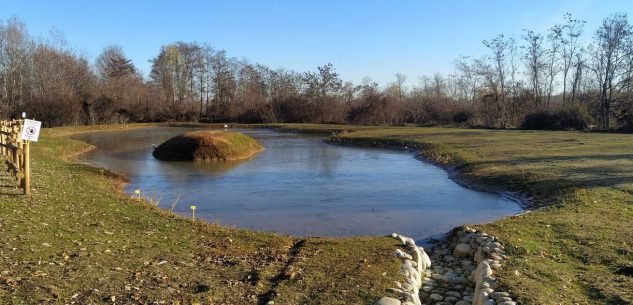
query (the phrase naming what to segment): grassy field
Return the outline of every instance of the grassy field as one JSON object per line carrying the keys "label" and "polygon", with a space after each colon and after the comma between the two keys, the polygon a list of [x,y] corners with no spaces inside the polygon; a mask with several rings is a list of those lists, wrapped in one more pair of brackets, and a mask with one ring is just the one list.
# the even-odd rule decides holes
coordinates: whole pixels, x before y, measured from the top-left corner
{"label": "grassy field", "polygon": [[364,145],[401,145],[422,147],[424,156],[429,160],[455,170],[457,180],[476,186],[482,186],[492,190],[514,192],[530,198],[531,212],[478,227],[501,238],[508,247],[510,261],[502,276],[502,284],[517,296],[520,304],[633,304],[633,135],[623,134],[572,132],[391,127],[387,128],[307,125],[283,125],[282,129],[332,132],[346,130],[335,137],[336,142]]}
{"label": "grassy field", "polygon": [[[133,199],[120,192],[121,180],[107,172],[88,166],[65,161],[74,154],[89,148],[86,144],[64,137],[74,133],[92,130],[111,130],[148,126],[144,125],[125,126],[121,125],[54,129],[44,130],[39,142],[32,144],[32,197],[21,196],[15,180],[5,174],[0,174],[0,304],[89,304],[93,303],[122,304],[264,304],[269,300],[291,300],[295,304],[357,304],[370,303],[382,296],[392,280],[397,279],[397,260],[390,255],[396,243],[389,238],[301,239],[268,233],[224,227],[180,217]],[[341,268],[341,261],[349,268]]]}
{"label": "grassy field", "polygon": [[[370,304],[384,294],[384,289],[397,278],[398,263],[391,255],[395,243],[387,238],[302,239],[224,227],[187,220],[133,200],[118,191],[121,182],[102,170],[63,161],[71,154],[86,149],[86,145],[63,137],[92,127],[45,130],[41,140],[33,146],[33,197],[19,196],[14,182],[4,175],[0,179],[0,303],[114,303],[144,303],[173,300],[186,304],[197,301],[203,304],[264,304],[268,300],[275,300],[276,304]],[[520,304],[633,304],[633,135],[572,132],[520,131],[434,128],[372,127],[291,124],[273,127],[304,132],[337,133],[335,141],[357,145],[402,145],[421,148],[425,157],[454,171],[457,181],[493,190],[514,192],[530,198],[531,212],[478,227],[501,238],[507,247],[510,259],[501,275],[501,283],[516,296]],[[128,128],[124,126],[104,126],[97,129]]]}

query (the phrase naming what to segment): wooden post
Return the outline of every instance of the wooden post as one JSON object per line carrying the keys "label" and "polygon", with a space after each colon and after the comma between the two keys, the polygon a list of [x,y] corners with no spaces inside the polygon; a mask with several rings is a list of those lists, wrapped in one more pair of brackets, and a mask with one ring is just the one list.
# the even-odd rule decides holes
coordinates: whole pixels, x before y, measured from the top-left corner
{"label": "wooden post", "polygon": [[25,195],[30,195],[30,141],[26,140],[27,141],[24,141],[23,151],[24,155],[24,184],[23,186]]}
{"label": "wooden post", "polygon": [[0,154],[2,155],[6,155],[6,148],[3,146],[6,145],[5,140],[5,134],[4,136],[5,128],[5,121],[3,120],[1,121],[0,122]]}
{"label": "wooden post", "polygon": [[[12,149],[12,153],[13,157],[12,161],[17,171],[18,168],[19,170],[20,158],[20,157],[18,153],[18,146],[16,137],[14,137],[14,142],[13,140],[14,148]],[[21,180],[17,174],[16,172],[16,180],[19,182],[21,182]]]}

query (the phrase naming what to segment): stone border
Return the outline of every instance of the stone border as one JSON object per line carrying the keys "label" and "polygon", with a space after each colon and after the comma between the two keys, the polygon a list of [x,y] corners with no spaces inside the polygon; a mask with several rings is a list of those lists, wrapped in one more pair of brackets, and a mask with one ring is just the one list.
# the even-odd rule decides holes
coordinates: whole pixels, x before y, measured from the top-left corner
{"label": "stone border", "polygon": [[[395,255],[403,261],[400,272],[404,277],[404,283],[394,282],[396,287],[387,290],[398,295],[399,299],[384,296],[373,305],[420,305],[424,304],[445,305],[516,305],[509,293],[495,290],[499,283],[494,276],[495,272],[502,269],[502,262],[506,259],[504,247],[495,236],[467,227],[458,227],[449,232],[445,238],[435,243],[431,257],[427,255],[422,247],[416,246],[413,239],[394,233],[390,236],[401,241],[405,251],[396,248]],[[431,258],[435,264],[431,268]]]}

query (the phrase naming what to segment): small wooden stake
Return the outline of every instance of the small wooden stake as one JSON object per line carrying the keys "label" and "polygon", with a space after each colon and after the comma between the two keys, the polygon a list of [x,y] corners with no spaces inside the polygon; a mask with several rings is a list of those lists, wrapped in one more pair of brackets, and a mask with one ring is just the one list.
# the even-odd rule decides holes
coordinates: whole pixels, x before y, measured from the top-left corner
{"label": "small wooden stake", "polygon": [[23,145],[24,155],[24,186],[23,184],[24,190],[24,194],[26,195],[30,195],[30,141],[24,141],[24,147]]}
{"label": "small wooden stake", "polygon": [[197,207],[195,205],[191,205],[190,207],[192,211],[192,220],[195,221],[195,211]]}

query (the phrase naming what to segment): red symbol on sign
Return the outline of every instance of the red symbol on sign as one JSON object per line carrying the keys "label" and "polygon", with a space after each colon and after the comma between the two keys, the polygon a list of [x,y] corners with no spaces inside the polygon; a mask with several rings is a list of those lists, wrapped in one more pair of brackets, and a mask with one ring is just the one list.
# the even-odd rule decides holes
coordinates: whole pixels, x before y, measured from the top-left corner
{"label": "red symbol on sign", "polygon": [[29,135],[35,135],[36,131],[37,130],[33,127],[27,127],[26,132]]}

